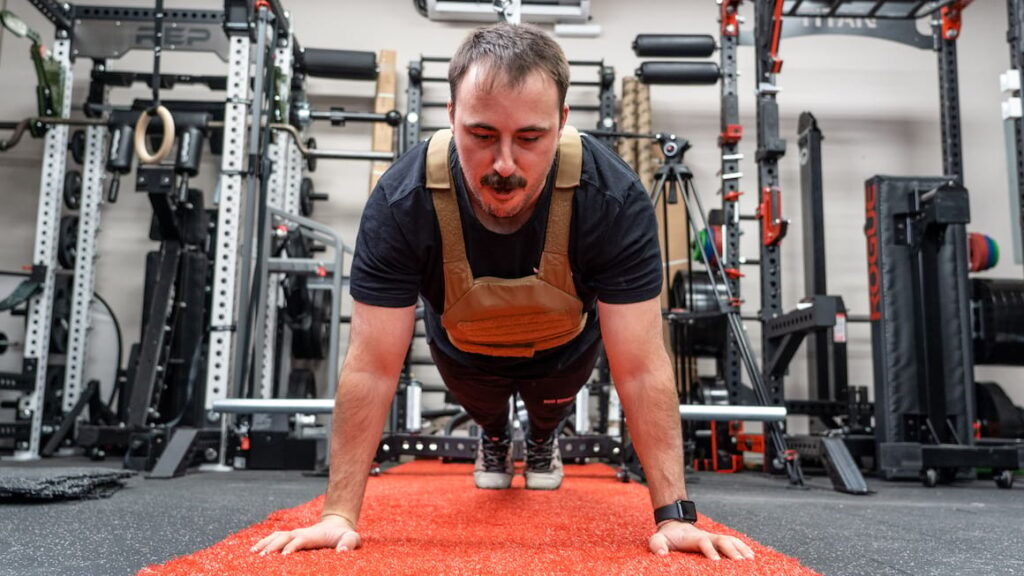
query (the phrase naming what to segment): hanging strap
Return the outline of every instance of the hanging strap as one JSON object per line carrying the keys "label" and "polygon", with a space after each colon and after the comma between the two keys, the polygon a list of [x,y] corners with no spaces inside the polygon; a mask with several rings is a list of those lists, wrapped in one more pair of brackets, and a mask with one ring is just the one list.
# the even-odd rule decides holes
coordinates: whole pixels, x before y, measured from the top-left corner
{"label": "hanging strap", "polygon": [[153,59],[153,70],[151,78],[152,101],[151,106],[148,111],[151,115],[161,106],[160,95],[160,87],[161,59],[163,47],[163,33],[165,13],[163,7],[163,0],[156,0],[154,8],[154,36]]}

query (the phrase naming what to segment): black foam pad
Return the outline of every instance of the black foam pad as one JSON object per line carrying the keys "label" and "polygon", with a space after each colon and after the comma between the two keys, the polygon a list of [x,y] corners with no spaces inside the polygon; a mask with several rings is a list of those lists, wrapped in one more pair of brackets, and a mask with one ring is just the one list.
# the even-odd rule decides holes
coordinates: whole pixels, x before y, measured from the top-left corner
{"label": "black foam pad", "polygon": [[633,50],[636,55],[642,57],[694,57],[701,58],[711,56],[714,52],[716,45],[714,38],[710,35],[682,35],[641,34],[636,37],[633,43]]}
{"label": "black foam pad", "polygon": [[376,58],[376,54],[371,52],[309,48],[305,48],[300,57],[300,68],[309,76],[337,79],[360,80],[376,80],[378,73]]}
{"label": "black foam pad", "polygon": [[688,85],[707,85],[716,84],[721,77],[721,73],[718,64],[711,62],[643,62],[636,72],[636,76],[642,83],[649,84]]}

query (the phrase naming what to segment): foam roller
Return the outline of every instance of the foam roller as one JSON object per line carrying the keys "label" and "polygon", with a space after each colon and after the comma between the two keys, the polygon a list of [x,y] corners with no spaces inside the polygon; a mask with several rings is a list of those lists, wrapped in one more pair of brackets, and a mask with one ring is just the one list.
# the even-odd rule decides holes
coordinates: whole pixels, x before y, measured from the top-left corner
{"label": "foam roller", "polygon": [[693,85],[707,85],[716,84],[721,77],[721,73],[718,64],[711,62],[645,62],[636,70],[635,74],[640,81],[646,84]]}
{"label": "foam roller", "polygon": [[641,57],[689,57],[704,58],[712,55],[716,47],[715,39],[710,35],[671,35],[641,34],[636,37],[632,45],[634,53]]}
{"label": "foam roller", "polygon": [[378,71],[375,53],[371,52],[327,49],[305,48],[301,56],[301,67],[308,76],[337,79],[358,80],[377,80]]}

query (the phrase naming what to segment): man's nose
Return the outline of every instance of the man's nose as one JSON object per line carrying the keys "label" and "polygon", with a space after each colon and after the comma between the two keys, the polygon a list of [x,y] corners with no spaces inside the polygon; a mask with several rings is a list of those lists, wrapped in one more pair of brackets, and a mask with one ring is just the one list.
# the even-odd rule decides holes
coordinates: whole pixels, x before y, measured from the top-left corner
{"label": "man's nose", "polygon": [[493,166],[494,171],[503,177],[511,176],[515,171],[516,168],[512,150],[512,145],[511,141],[502,141],[499,145],[494,161]]}

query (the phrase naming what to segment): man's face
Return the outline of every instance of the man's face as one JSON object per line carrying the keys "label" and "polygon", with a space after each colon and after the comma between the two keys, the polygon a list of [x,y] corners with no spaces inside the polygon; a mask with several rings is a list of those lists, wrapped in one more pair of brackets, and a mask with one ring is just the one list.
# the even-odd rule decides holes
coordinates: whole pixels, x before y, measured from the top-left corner
{"label": "man's face", "polygon": [[499,223],[522,224],[532,211],[540,195],[553,162],[568,108],[560,105],[556,83],[541,71],[534,71],[519,87],[511,88],[500,79],[492,84],[486,70],[475,64],[468,70],[455,95],[455,105],[448,103],[449,116],[462,168],[474,207],[481,219]]}

